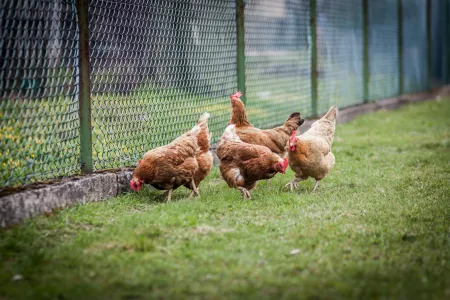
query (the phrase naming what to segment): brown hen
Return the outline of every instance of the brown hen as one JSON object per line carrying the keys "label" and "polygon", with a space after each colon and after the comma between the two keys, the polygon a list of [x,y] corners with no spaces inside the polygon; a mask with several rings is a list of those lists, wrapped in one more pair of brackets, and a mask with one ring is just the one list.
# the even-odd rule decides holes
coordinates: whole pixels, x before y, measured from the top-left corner
{"label": "brown hen", "polygon": [[269,179],[276,175],[277,171],[284,174],[288,165],[287,158],[282,159],[279,155],[274,153],[264,146],[249,144],[242,141],[235,132],[235,125],[229,125],[222,136],[219,140],[217,146],[217,155],[220,161],[220,171],[223,178],[227,183],[229,187],[239,189],[245,198],[251,198],[249,191],[255,187],[258,180]]}
{"label": "brown hen", "polygon": [[143,157],[139,162],[133,173],[132,178],[130,181],[130,186],[134,191],[138,191],[142,188],[143,184],[149,184],[160,190],[166,190],[165,196],[167,196],[167,201],[170,202],[172,191],[182,185],[190,184],[189,187],[198,195],[198,191],[194,180],[194,176],[199,168],[196,156],[199,150],[197,137],[201,131],[201,126],[195,125],[192,130],[184,134],[176,139],[168,145],[156,148],[145,153]]}
{"label": "brown hen", "polygon": [[241,93],[238,92],[230,96],[232,108],[232,116],[229,124],[235,124],[236,126],[235,130],[240,139],[244,142],[268,147],[272,152],[284,157],[286,156],[286,145],[291,135],[292,131],[296,131],[304,122],[299,112],[295,112],[290,115],[283,125],[272,129],[261,130],[253,126],[248,120],[244,104],[240,99]]}
{"label": "brown hen", "polygon": [[295,172],[295,179],[288,183],[285,187],[290,187],[291,191],[295,188],[298,189],[298,182],[305,180],[312,176],[316,181],[313,191],[314,192],[322,179],[326,177],[335,164],[335,158],[331,150],[335,131],[336,121],[338,110],[334,105],[322,118],[312,124],[311,128],[302,135],[296,136],[296,132],[293,131],[288,145],[289,151],[288,155],[290,168]]}

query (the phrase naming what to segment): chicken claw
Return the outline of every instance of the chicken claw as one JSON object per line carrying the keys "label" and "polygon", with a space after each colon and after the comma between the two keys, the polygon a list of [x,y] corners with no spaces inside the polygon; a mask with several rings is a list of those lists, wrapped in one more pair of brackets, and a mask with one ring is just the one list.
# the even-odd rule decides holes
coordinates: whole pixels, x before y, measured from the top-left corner
{"label": "chicken claw", "polygon": [[242,187],[237,187],[237,189],[241,191],[241,192],[244,197],[244,199],[251,199],[251,196],[248,190]]}
{"label": "chicken claw", "polygon": [[[194,197],[196,195],[195,191],[192,191],[189,196],[188,199],[189,197],[189,199]],[[197,196],[200,196],[198,193]]]}
{"label": "chicken claw", "polygon": [[299,187],[297,183],[295,182],[291,182],[287,183],[284,187],[284,188],[288,187],[289,188],[291,192],[295,189],[299,189]]}
{"label": "chicken claw", "polygon": [[300,178],[295,178],[295,179],[285,185],[284,188],[289,187],[291,192],[295,189],[298,190],[299,188],[298,182],[305,180]]}

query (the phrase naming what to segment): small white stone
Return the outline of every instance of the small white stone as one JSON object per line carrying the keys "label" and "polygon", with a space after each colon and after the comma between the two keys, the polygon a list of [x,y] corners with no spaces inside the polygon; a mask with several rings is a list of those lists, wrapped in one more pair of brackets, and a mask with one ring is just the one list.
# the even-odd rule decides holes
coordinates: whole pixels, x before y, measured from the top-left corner
{"label": "small white stone", "polygon": [[296,255],[300,253],[300,249],[292,249],[290,252],[291,255]]}
{"label": "small white stone", "polygon": [[12,281],[19,281],[23,279],[23,276],[19,274],[15,274],[12,278]]}

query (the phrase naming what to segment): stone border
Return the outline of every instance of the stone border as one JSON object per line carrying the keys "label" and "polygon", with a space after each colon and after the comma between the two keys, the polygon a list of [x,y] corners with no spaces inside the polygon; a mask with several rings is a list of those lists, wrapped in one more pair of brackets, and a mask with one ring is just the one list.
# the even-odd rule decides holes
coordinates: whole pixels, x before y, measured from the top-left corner
{"label": "stone border", "polygon": [[117,173],[102,173],[86,176],[73,178],[63,183],[50,185],[41,188],[28,190],[5,196],[0,199],[0,227],[7,227],[17,224],[30,217],[52,212],[56,209],[72,206],[73,204],[101,201],[111,197],[114,197],[128,190],[128,185],[131,178],[132,171],[121,171]]}
{"label": "stone border", "polygon": [[[64,180],[58,183],[50,185],[41,185],[37,188],[20,191],[16,193],[7,195],[0,198],[0,227],[6,228],[16,224],[19,224],[28,218],[47,213],[51,213],[56,209],[72,206],[73,204],[101,201],[118,195],[129,190],[128,185],[131,178],[132,171],[119,171],[116,173],[100,173],[84,176],[78,176]],[[429,92],[426,92],[386,99],[376,102],[363,104],[343,109],[339,111],[338,123],[345,123],[361,115],[381,110],[392,110],[409,103],[422,102],[428,100],[433,100],[442,95],[447,95],[450,90],[450,85]],[[316,119],[307,119],[301,128],[303,131],[307,130]],[[213,146],[211,151],[215,152],[215,146]],[[216,164],[217,159],[214,154]]]}

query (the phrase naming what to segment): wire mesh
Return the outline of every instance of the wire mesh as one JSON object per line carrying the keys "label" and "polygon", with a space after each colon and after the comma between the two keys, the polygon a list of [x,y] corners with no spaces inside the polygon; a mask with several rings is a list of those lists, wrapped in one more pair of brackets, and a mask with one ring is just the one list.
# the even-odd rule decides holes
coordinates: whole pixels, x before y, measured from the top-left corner
{"label": "wire mesh", "polygon": [[369,100],[375,100],[390,97],[398,94],[399,90],[398,49],[398,15],[397,0],[379,0],[377,1],[368,1],[369,51]]}
{"label": "wire mesh", "polygon": [[76,11],[74,1],[54,1],[2,0],[0,4],[1,37],[0,102],[0,188],[18,185],[60,176],[67,176],[79,172],[79,148],[78,135],[79,131],[78,110],[78,35]]}
{"label": "wire mesh", "polygon": [[431,17],[431,22],[432,32],[431,36],[432,66],[432,86],[437,87],[446,83],[449,77],[448,60],[450,59],[448,50],[446,50],[449,44],[450,34],[448,31],[446,16],[446,10],[450,10],[450,6],[447,0],[432,0]]}
{"label": "wire mesh", "polygon": [[419,0],[403,0],[403,86],[404,93],[412,93],[427,90],[429,86],[428,61],[428,47],[429,47],[427,39],[427,1]]}
{"label": "wire mesh", "polygon": [[255,0],[246,2],[245,11],[245,38],[247,109],[250,121],[257,127],[267,127],[282,123],[293,111],[300,111],[302,115],[311,115],[310,76],[310,61],[309,2],[304,0],[289,0],[283,1]]}
{"label": "wire mesh", "polygon": [[317,21],[316,25],[317,45],[318,71],[318,113],[325,113],[332,105],[336,104],[341,108],[363,102],[363,46],[362,1],[347,0],[343,1],[317,0]]}
{"label": "wire mesh", "polygon": [[150,1],[136,0],[118,1],[92,0],[89,7],[90,17],[91,80],[92,90],[93,148],[94,169],[114,168],[135,164],[137,158],[149,149],[169,142],[177,136],[193,127],[200,115],[205,111],[211,112],[210,129],[215,141],[227,123],[230,113],[229,95],[236,91],[236,56],[235,5],[234,1],[209,0],[189,1]]}
{"label": "wire mesh", "polygon": [[[231,110],[228,96],[237,90],[236,7],[235,0],[122,0],[89,0],[89,17],[92,123],[94,168],[98,170],[131,166],[147,150],[166,143],[192,127],[204,110],[211,113],[210,127],[215,143],[227,124]],[[79,73],[78,58],[79,36],[75,0],[2,0],[0,4],[1,37],[0,54],[0,192],[6,187],[80,173],[79,115]],[[300,111],[305,117],[312,114],[311,91],[311,63],[310,0],[247,0],[245,8],[245,43],[247,110],[251,121],[258,127],[268,127],[282,123],[291,112]],[[316,0],[316,23],[318,71],[318,113],[325,112],[330,105],[349,106],[363,101],[363,45],[362,0]],[[397,0],[368,1],[369,59],[369,99],[374,100],[397,95],[399,91],[398,19]],[[405,92],[423,91],[428,87],[428,68],[426,20],[426,0],[402,0],[403,83]],[[447,0],[433,0],[431,9],[432,84],[437,87],[449,81],[450,5]]]}

